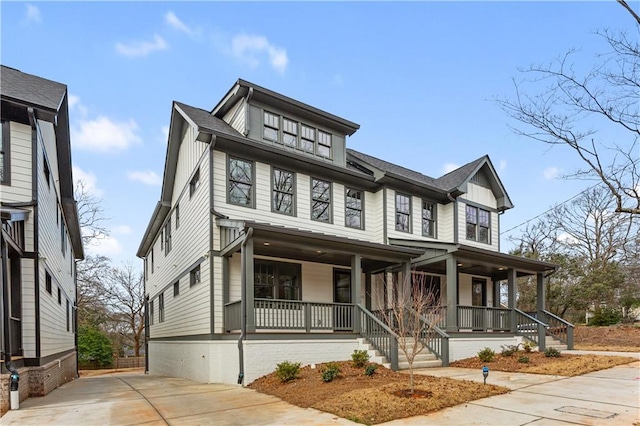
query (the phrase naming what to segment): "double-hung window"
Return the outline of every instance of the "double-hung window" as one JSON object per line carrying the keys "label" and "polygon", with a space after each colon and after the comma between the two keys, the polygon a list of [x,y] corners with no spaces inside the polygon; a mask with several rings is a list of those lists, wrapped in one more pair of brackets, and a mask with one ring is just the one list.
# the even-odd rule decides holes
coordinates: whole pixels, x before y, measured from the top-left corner
{"label": "double-hung window", "polygon": [[254,259],[254,298],[290,300],[301,300],[301,264],[268,261],[260,259]]}
{"label": "double-hung window", "polygon": [[425,236],[435,238],[436,234],[435,232],[436,216],[436,204],[423,200],[422,201],[422,235]]}
{"label": "double-hung window", "polygon": [[158,300],[159,304],[159,316],[158,321],[160,322],[164,322],[165,305],[164,304],[164,293],[160,293]]}
{"label": "double-hung window", "polygon": [[152,299],[149,303],[149,321],[150,325],[153,325],[154,323],[154,302]]}
{"label": "double-hung window", "polygon": [[411,232],[410,222],[411,214],[411,201],[409,196],[401,193],[396,193],[395,201],[396,207],[396,221],[395,229],[399,231],[406,232]]}
{"label": "double-hung window", "polygon": [[200,184],[200,177],[199,168],[197,169],[190,182],[189,192],[190,196],[191,198],[199,186]]}
{"label": "double-hung window", "polygon": [[298,133],[298,122],[285,118],[283,118],[283,131],[282,140],[283,144],[290,147],[295,148],[297,147]]}
{"label": "double-hung window", "polygon": [[312,189],[311,212],[311,219],[329,223],[331,222],[331,183],[329,182],[313,178],[312,181]]}
{"label": "double-hung window", "polygon": [[364,228],[363,217],[363,200],[364,196],[363,192],[355,189],[347,188],[346,191],[345,214],[345,225],[348,227],[363,229]]}
{"label": "double-hung window", "polygon": [[314,153],[315,149],[315,129],[311,127],[301,124],[301,133],[300,148],[304,151],[310,153]]}
{"label": "double-hung window", "polygon": [[171,250],[172,246],[171,242],[172,238],[171,233],[171,218],[169,218],[165,226],[164,233],[164,241],[165,255],[169,253]]}
{"label": "double-hung window", "polygon": [[9,121],[1,121],[0,142],[0,183],[5,184],[10,184],[10,134]]}
{"label": "double-hung window", "polygon": [[200,283],[201,279],[200,268],[200,264],[190,271],[190,287]]}
{"label": "double-hung window", "polygon": [[295,181],[293,172],[272,168],[272,211],[290,215],[294,215],[295,201]]}
{"label": "double-hung window", "polygon": [[468,240],[472,240],[484,243],[489,243],[490,223],[490,212],[486,210],[477,207],[466,205],[466,237]]}
{"label": "double-hung window", "polygon": [[253,203],[254,178],[253,163],[249,161],[230,157],[228,170],[228,200],[230,204],[234,204],[252,207]]}
{"label": "double-hung window", "polygon": [[332,141],[331,134],[318,130],[318,144],[317,151],[318,155],[323,156],[321,157],[331,158],[331,153]]}
{"label": "double-hung window", "polygon": [[263,134],[264,138],[275,141],[278,141],[279,129],[279,116],[269,112],[264,111],[264,125]]}

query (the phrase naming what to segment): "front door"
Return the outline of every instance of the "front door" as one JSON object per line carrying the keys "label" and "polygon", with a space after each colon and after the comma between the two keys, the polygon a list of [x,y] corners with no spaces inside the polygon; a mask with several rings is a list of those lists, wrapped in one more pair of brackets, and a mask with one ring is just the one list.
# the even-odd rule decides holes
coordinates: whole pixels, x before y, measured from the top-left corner
{"label": "front door", "polygon": [[486,307],[486,281],[478,278],[472,278],[472,306],[474,307],[472,315],[472,322],[473,330],[479,331],[485,329],[485,311],[484,307]]}
{"label": "front door", "polygon": [[334,307],[334,322],[333,320],[334,330],[339,331],[352,330],[352,307],[345,304],[351,304],[351,272],[348,270],[334,270],[334,303],[339,304]]}

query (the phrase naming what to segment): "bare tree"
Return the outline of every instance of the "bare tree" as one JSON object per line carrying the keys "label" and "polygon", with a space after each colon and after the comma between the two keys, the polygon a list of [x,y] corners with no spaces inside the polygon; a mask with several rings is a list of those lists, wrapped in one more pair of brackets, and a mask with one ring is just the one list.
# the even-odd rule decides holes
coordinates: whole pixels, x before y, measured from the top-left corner
{"label": "bare tree", "polygon": [[121,332],[126,341],[130,342],[134,350],[135,356],[139,356],[141,347],[143,342],[144,320],[144,302],[145,298],[143,278],[141,273],[134,268],[131,264],[128,264],[120,268],[111,268],[110,272],[104,284],[105,300],[112,314],[111,318],[115,322],[122,322],[127,325]]}
{"label": "bare tree", "polygon": [[[397,335],[398,347],[405,356],[409,365],[409,392],[414,394],[414,362],[416,358],[425,348],[424,343],[434,337],[436,327],[442,318],[442,314],[434,293],[431,289],[432,276],[416,272],[412,273],[403,279],[402,288],[397,289],[397,295],[379,313],[383,322]],[[384,306],[383,296],[378,293],[376,302],[378,306]]]}
{"label": "bare tree", "polygon": [[109,231],[103,224],[108,220],[105,216],[103,207],[101,205],[102,200],[96,197],[90,190],[85,181],[78,180],[74,188],[74,196],[76,200],[80,225],[82,233],[83,244],[88,245],[101,236],[109,236]]}
{"label": "bare tree", "polygon": [[[600,31],[596,33],[605,41],[607,53],[596,56],[597,63],[585,74],[578,73],[573,64],[573,59],[577,52],[574,48],[547,65],[532,66],[522,71],[527,78],[516,85],[516,95],[514,100],[498,100],[498,104],[509,115],[525,126],[513,129],[516,133],[550,145],[570,147],[586,167],[567,177],[582,179],[592,179],[603,182],[616,202],[615,212],[640,215],[640,159],[638,155],[640,130],[640,20],[631,31]],[[601,137],[597,129],[610,128],[616,136],[616,141]],[[638,17],[624,0],[618,0],[637,21]],[[532,87],[536,94],[528,94],[524,87]],[[617,135],[627,135],[625,140]]]}
{"label": "bare tree", "polygon": [[98,327],[104,324],[108,321],[110,316],[105,300],[105,294],[103,282],[105,277],[109,274],[110,268],[110,262],[109,258],[102,256],[85,256],[84,260],[76,263],[77,273],[77,298],[78,320],[79,324],[91,324]]}

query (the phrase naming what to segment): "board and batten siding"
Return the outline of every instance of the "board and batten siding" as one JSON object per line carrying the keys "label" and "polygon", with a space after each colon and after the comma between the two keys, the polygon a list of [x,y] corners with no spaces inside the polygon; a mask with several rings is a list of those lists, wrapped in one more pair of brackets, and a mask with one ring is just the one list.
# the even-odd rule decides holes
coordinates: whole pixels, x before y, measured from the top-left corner
{"label": "board and batten siding", "polygon": [[[310,216],[311,193],[310,182],[311,177],[301,173],[295,173],[296,188],[295,201],[297,213],[293,216],[271,212],[271,165],[254,161],[255,208],[236,205],[227,203],[227,156],[224,152],[214,151],[214,205],[217,212],[227,216],[232,219],[247,220],[300,229],[324,234],[350,238],[365,241],[375,242],[375,195],[369,192],[364,193],[364,216],[365,230],[345,227],[345,186],[336,182],[332,182],[332,201],[333,223],[328,223],[312,220]],[[214,237],[214,242],[220,239]]]}
{"label": "board and batten siding", "polygon": [[[174,183],[172,191],[172,209],[183,192],[188,191],[190,181],[198,167],[197,166],[203,162],[203,157],[208,150],[209,144],[202,142],[196,140],[196,132],[194,128],[185,123],[182,130],[181,140],[175,174]],[[200,184],[202,185],[207,175],[200,169]]]}
{"label": "board and batten siding", "polygon": [[[49,165],[51,185],[55,185],[58,194],[60,190],[59,185],[60,176],[59,175],[58,163],[55,131],[53,123],[40,120],[37,120],[37,125],[39,137],[44,147],[44,151]],[[39,161],[43,162],[44,160],[43,156],[39,156]],[[43,166],[40,164],[39,168]]]}
{"label": "board and batten siding", "polygon": [[0,189],[2,192],[2,201],[7,203],[22,202],[30,202],[32,197],[32,188],[31,184],[32,180],[32,154],[31,127],[20,123],[10,122],[10,139],[9,143],[10,149],[10,185],[1,185]]}
{"label": "board and batten siding", "polygon": [[244,134],[245,128],[245,114],[246,110],[245,105],[245,99],[241,98],[222,118],[222,119],[237,131],[241,134]]}

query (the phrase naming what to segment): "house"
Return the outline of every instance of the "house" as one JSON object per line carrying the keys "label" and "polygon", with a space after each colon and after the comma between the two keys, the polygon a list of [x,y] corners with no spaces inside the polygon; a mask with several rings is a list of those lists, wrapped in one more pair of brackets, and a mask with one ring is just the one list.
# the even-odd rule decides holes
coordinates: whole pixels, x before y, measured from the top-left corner
{"label": "house", "polygon": [[[393,368],[402,368],[395,335],[377,316],[397,293],[410,287],[408,277],[421,273],[437,298],[436,335],[424,338],[422,344],[443,364],[475,354],[480,348],[520,343],[525,337],[543,348],[550,329],[567,334],[567,326],[550,327],[544,304],[544,277],[555,270],[555,265],[499,253],[500,214],[513,206],[489,158],[485,156],[437,179],[348,148],[345,140],[359,129],[357,124],[249,82],[239,79],[210,112],[175,101],[172,106],[162,191],[136,254],[143,259],[147,302],[148,371],[153,374],[177,376],[199,381],[247,384],[285,360],[307,364],[349,358],[354,349],[372,348]],[[516,310],[516,280],[523,275],[538,279],[539,310],[529,314]],[[508,291],[507,306],[500,305],[501,285]]]}
{"label": "house", "polygon": [[2,340],[1,411],[9,409],[9,370],[19,373],[20,399],[44,395],[60,385],[77,377],[75,304],[76,300],[76,280],[75,261],[84,258],[77,208],[73,195],[70,143],[67,87],[63,84],[25,73],[3,65],[0,70],[1,119],[2,135],[0,142],[0,210],[2,229],[0,240],[1,256],[1,302]]}

